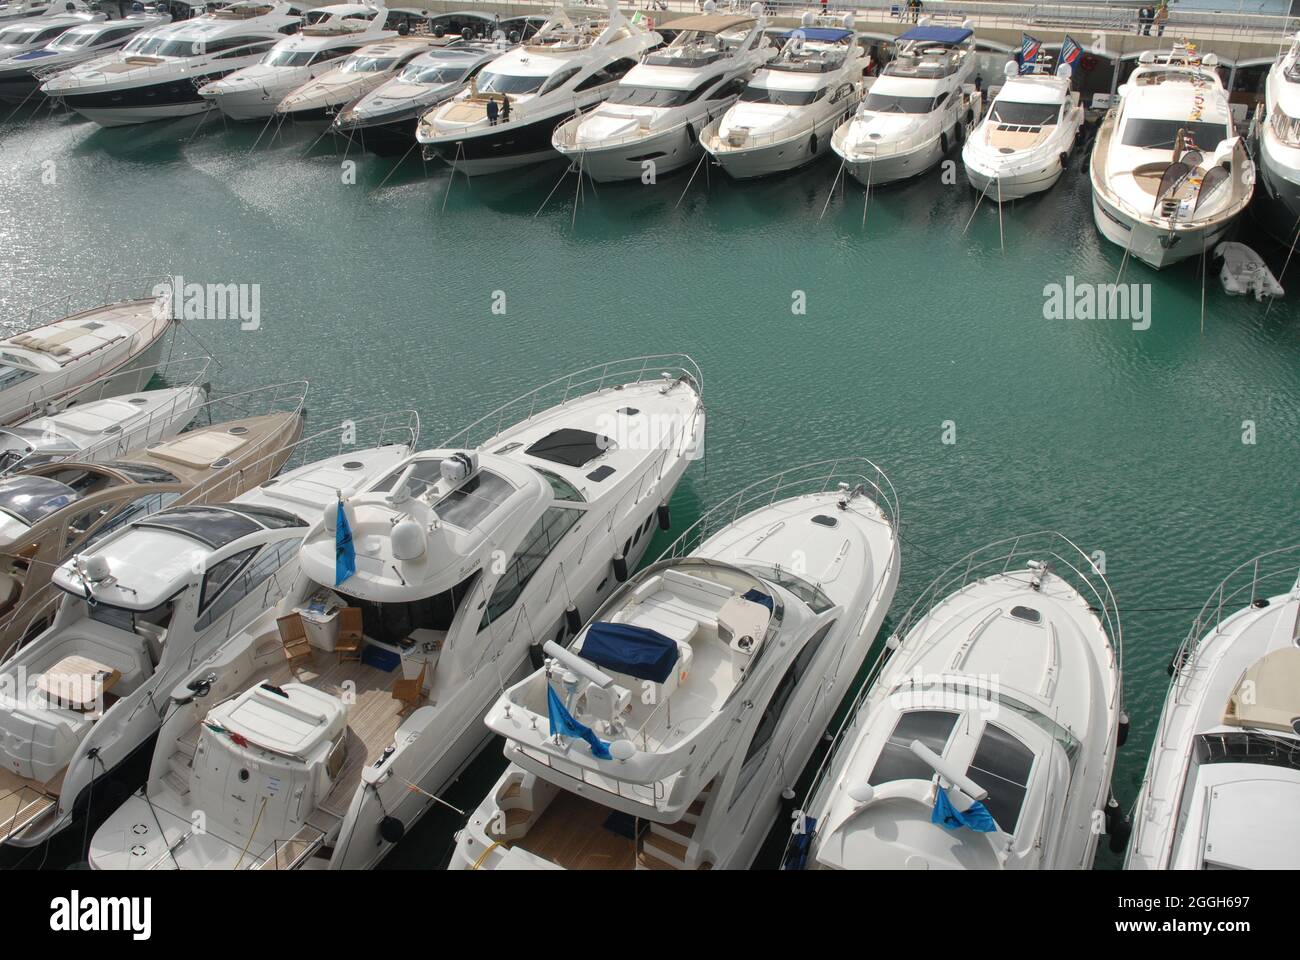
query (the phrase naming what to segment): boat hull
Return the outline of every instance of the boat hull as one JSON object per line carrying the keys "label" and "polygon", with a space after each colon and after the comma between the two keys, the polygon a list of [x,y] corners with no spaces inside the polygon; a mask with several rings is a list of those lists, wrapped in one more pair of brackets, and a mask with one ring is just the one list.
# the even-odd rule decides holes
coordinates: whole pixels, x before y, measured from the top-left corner
{"label": "boat hull", "polygon": [[912,151],[881,156],[869,159],[852,159],[845,157],[845,167],[851,176],[865,186],[877,186],[905,180],[925,172],[937,164],[945,155],[941,137],[935,139]]}
{"label": "boat hull", "polygon": [[1064,167],[1059,160],[1051,160],[1045,170],[1030,171],[1003,177],[990,176],[968,165],[966,167],[967,178],[973,188],[980,192],[981,196],[995,202],[1002,202],[1020,199],[1051,189],[1064,173]]}
{"label": "boat hull", "polygon": [[336,127],[337,133],[359,144],[365,149],[382,156],[391,156],[404,154],[416,145],[415,134],[418,123],[418,116],[413,115],[403,119],[363,126],[352,126]]}
{"label": "boat hull", "polygon": [[557,125],[567,119],[565,115],[552,114],[538,119],[519,123],[499,124],[494,127],[478,128],[462,137],[447,135],[427,144],[428,150],[447,163],[453,165],[456,171],[471,176],[496,174],[529,166],[560,157],[551,142],[552,133]]}
{"label": "boat hull", "polygon": [[648,168],[643,165],[652,161],[655,179],[698,161],[703,150],[693,127],[689,133],[686,125],[677,128],[633,142],[606,148],[571,148],[563,152],[580,165],[583,173],[600,182],[640,179]]}
{"label": "boat hull", "polygon": [[186,76],[139,86],[107,90],[92,87],[60,91],[52,95],[74,111],[102,126],[121,126],[191,116],[212,109],[212,103],[198,94],[197,87],[227,74],[228,69],[197,77]]}
{"label": "boat hull", "polygon": [[796,170],[817,160],[831,152],[831,136],[839,123],[845,122],[847,118],[839,113],[821,120],[812,131],[769,144],[738,148],[721,147],[710,151],[714,159],[730,177],[740,180],[759,178]]}
{"label": "boat hull", "polygon": [[1206,223],[1179,228],[1173,232],[1138,221],[1107,200],[1094,188],[1092,200],[1094,219],[1098,229],[1106,239],[1128,252],[1128,255],[1141,261],[1156,269],[1161,269],[1190,258],[1198,257],[1205,251],[1211,251],[1215,244],[1226,237],[1233,217],[1217,218]]}
{"label": "boat hull", "polygon": [[1278,155],[1278,148],[1268,135],[1260,138],[1258,154],[1260,175],[1263,195],[1255,208],[1261,213],[1259,219],[1267,231],[1281,243],[1289,245],[1294,241],[1300,222],[1300,170],[1284,162]]}

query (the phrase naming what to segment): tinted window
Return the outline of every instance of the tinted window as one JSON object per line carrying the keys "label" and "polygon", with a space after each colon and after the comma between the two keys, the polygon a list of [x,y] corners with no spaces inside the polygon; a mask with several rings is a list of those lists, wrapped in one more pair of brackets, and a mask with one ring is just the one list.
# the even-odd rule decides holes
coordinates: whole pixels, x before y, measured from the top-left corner
{"label": "tinted window", "polygon": [[105,466],[125,476],[132,481],[139,483],[179,483],[178,478],[173,474],[163,469],[144,464],[121,461],[113,461],[105,464]]}
{"label": "tinted window", "polygon": [[990,112],[990,119],[994,122],[1011,125],[1040,126],[1056,124],[1060,108],[1054,104],[1023,103],[998,99],[994,104]]}
{"label": "tinted window", "polygon": [[258,590],[287,563],[295,558],[301,543],[300,539],[294,538],[265,547],[253,562],[237,572],[224,590],[220,590],[217,600],[196,622],[196,629],[202,629],[223,616],[248,596]]}
{"label": "tinted window", "polygon": [[100,540],[115,530],[130,522],[158,512],[170,505],[179,497],[179,493],[173,492],[150,494],[134,499],[127,504],[103,526],[94,532],[86,542],[86,547]]}
{"label": "tinted window", "polygon": [[1028,781],[1034,758],[1033,753],[1015,737],[996,725],[986,724],[974,756],[965,774],[973,781],[989,792],[984,804],[1001,830],[1008,834],[1014,834],[1025,796]]}
{"label": "tinted window", "polygon": [[247,504],[228,504],[228,508],[258,521],[265,527],[269,529],[281,529],[291,527],[302,527],[307,525],[303,519],[287,511],[272,507]]}
{"label": "tinted window", "polygon": [[583,496],[573,485],[563,478],[547,470],[537,469],[538,473],[549,483],[556,499],[571,502],[585,502]]}
{"label": "tinted window", "polygon": [[1185,130],[1196,149],[1208,154],[1214,151],[1227,136],[1227,128],[1221,124],[1175,120],[1132,118],[1126,122],[1122,141],[1125,146],[1151,148],[1172,149],[1176,135],[1180,129]]}
{"label": "tinted window", "polygon": [[441,520],[459,528],[468,530],[477,525],[510,496],[514,491],[514,487],[502,477],[488,470],[481,471],[435,505],[435,512]]}
{"label": "tinted window", "polygon": [[933,101],[930,97],[901,97],[884,94],[870,93],[864,103],[864,110],[887,113],[908,113],[915,114],[928,113],[932,109]]}
{"label": "tinted window", "polygon": [[810,104],[819,99],[826,92],[826,88],[808,91],[798,91],[778,90],[755,86],[749,86],[740,94],[740,100],[745,102],[792,106],[801,106]]}
{"label": "tinted window", "polygon": [[0,365],[0,390],[6,390],[34,376],[35,372],[6,365]]}
{"label": "tinted window", "polygon": [[78,494],[69,486],[58,481],[43,477],[28,476],[11,478],[0,485],[0,509],[30,525],[34,524],[77,500]]}
{"label": "tinted window", "polygon": [[496,585],[480,626],[480,631],[512,607],[532,577],[567,532],[581,517],[581,512],[571,509],[552,507],[535,523],[509,566]]}
{"label": "tinted window", "polygon": [[911,751],[910,746],[915,739],[941,756],[957,720],[958,714],[954,712],[919,710],[903,714],[882,750],[868,781],[873,786],[904,779],[931,780],[934,770]]}
{"label": "tinted window", "polygon": [[[790,699],[834,624],[832,621],[818,630],[804,646],[783,677],[764,711],[745,755],[746,765],[768,744]],[[742,770],[742,783],[745,779],[745,774]]]}
{"label": "tinted window", "polygon": [[215,549],[262,529],[260,524],[242,515],[210,506],[192,506],[175,508],[141,521],[137,525],[143,528],[165,529],[185,535]]}
{"label": "tinted window", "polygon": [[201,609],[206,609],[214,601],[221,591],[244,564],[251,558],[256,548],[252,548],[220,561],[207,571],[203,580],[200,604]]}

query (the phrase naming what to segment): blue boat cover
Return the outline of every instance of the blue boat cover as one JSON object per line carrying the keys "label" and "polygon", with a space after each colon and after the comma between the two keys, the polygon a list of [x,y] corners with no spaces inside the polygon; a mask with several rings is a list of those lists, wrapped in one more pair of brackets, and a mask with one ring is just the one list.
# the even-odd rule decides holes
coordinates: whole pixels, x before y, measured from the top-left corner
{"label": "blue boat cover", "polygon": [[796,36],[800,36],[805,40],[829,42],[837,42],[851,37],[855,34],[851,30],[836,28],[828,28],[809,27],[792,29],[780,35],[780,39],[790,39]]}
{"label": "blue boat cover", "polygon": [[763,605],[770,611],[774,611],[774,602],[771,596],[753,587],[743,595],[741,599]]}
{"label": "blue boat cover", "polygon": [[590,625],[586,633],[580,653],[583,658],[600,666],[641,679],[662,683],[670,676],[678,660],[678,650],[675,642],[654,630],[627,624],[604,622],[597,622]]}
{"label": "blue boat cover", "polygon": [[956,44],[963,42],[974,33],[971,29],[952,27],[922,26],[913,28],[900,36],[897,41],[911,40]]}

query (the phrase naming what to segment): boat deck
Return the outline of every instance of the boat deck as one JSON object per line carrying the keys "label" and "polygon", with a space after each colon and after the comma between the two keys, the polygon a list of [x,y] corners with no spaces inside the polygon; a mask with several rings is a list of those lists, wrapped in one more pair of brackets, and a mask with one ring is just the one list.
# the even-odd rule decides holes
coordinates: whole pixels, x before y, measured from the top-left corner
{"label": "boat deck", "polygon": [[568,869],[601,870],[632,870],[636,864],[635,842],[632,838],[623,836],[605,826],[612,809],[562,789],[549,804],[523,837],[511,844]]}

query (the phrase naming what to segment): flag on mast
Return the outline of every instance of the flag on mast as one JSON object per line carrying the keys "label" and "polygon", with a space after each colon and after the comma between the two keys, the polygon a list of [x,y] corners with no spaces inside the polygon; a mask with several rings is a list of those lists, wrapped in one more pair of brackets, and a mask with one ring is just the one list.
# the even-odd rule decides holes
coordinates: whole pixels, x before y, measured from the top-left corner
{"label": "flag on mast", "polygon": [[1021,50],[1018,56],[1021,74],[1030,73],[1035,69],[1035,62],[1041,47],[1041,41],[1022,32]]}

